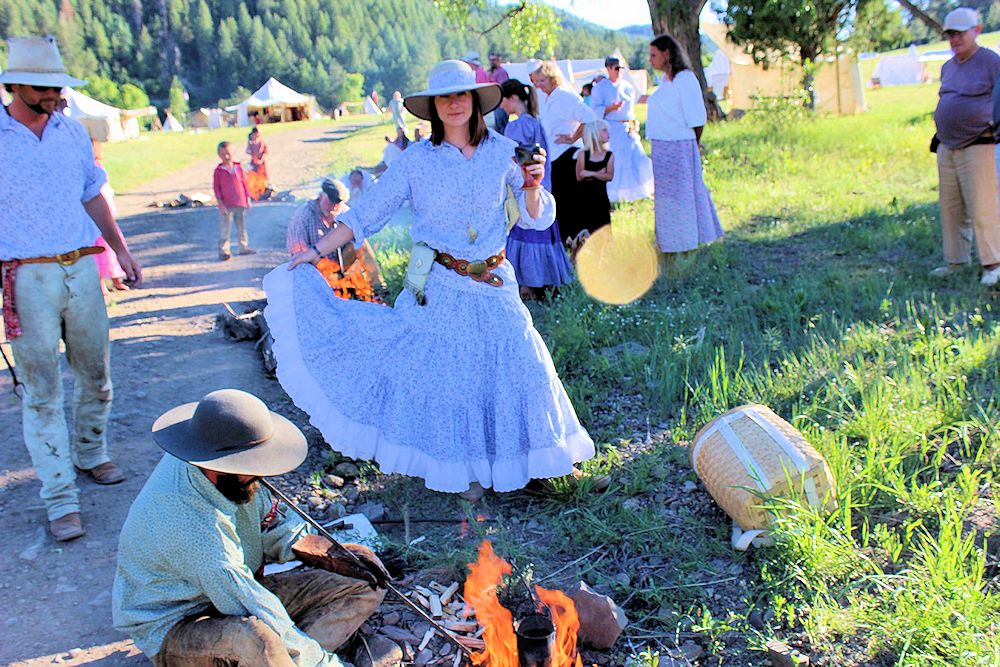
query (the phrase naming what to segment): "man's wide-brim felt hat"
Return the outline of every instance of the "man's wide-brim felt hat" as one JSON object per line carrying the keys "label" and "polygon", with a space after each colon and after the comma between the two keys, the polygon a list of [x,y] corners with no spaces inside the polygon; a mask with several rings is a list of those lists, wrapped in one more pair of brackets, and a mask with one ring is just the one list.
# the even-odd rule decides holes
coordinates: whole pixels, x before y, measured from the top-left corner
{"label": "man's wide-brim felt hat", "polygon": [[6,69],[0,75],[0,84],[16,84],[55,87],[81,86],[86,84],[86,81],[67,75],[54,37],[48,36],[30,36],[8,38],[8,60]]}
{"label": "man's wide-brim felt hat", "polygon": [[298,428],[283,416],[270,411],[260,399],[248,393],[231,388],[208,393],[200,402],[186,404],[173,408],[159,417],[152,427],[153,438],[160,447],[170,454],[200,468],[225,473],[258,476],[280,475],[294,469],[305,459],[308,449],[306,439]]}
{"label": "man's wide-brim felt hat", "polygon": [[414,115],[425,120],[431,120],[430,109],[434,97],[469,91],[476,91],[479,98],[481,112],[485,115],[493,110],[499,105],[501,98],[500,85],[493,83],[477,83],[475,73],[467,63],[457,60],[444,60],[433,67],[429,75],[427,89],[407,96],[404,100],[404,106]]}

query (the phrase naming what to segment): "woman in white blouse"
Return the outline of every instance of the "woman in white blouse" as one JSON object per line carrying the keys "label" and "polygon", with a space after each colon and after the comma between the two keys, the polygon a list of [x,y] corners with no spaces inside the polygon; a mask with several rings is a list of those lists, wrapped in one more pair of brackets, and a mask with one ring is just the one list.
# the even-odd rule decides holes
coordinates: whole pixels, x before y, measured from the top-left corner
{"label": "woman in white blouse", "polygon": [[648,103],[646,137],[650,140],[653,166],[655,226],[657,245],[662,252],[673,253],[689,251],[720,238],[723,232],[715,207],[703,179],[700,149],[700,139],[707,117],[701,85],[689,66],[684,52],[672,36],[665,34],[656,37],[649,45],[649,60],[652,67],[664,74],[660,84],[644,101]]}

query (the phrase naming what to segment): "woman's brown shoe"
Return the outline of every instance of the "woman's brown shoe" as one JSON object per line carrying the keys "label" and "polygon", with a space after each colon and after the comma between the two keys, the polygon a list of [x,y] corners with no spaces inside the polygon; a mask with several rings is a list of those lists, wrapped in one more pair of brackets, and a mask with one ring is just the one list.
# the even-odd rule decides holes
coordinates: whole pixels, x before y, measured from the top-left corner
{"label": "woman's brown shoe", "polygon": [[75,539],[84,535],[85,531],[82,526],[81,518],[79,512],[74,512],[51,521],[49,526],[51,534],[58,541],[63,542]]}

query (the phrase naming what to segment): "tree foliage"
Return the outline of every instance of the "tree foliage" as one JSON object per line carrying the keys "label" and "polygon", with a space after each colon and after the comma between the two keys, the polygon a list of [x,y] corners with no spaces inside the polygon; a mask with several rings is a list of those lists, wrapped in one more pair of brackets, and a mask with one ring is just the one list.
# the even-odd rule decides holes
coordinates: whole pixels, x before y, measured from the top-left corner
{"label": "tree foliage", "polygon": [[[73,75],[94,80],[105,102],[118,97],[104,79],[120,87],[127,83],[142,89],[161,105],[167,104],[175,75],[189,94],[191,107],[214,105],[233,96],[238,89],[253,91],[272,76],[300,91],[314,94],[323,106],[360,99],[365,90],[376,90],[386,97],[394,90],[409,91],[423,89],[429,69],[440,59],[457,57],[469,50],[496,51],[514,59],[556,53],[561,57],[601,57],[620,47],[629,58],[638,56],[644,40],[557,15],[538,0],[527,1],[515,22],[499,20],[514,7],[496,5],[493,0],[467,0],[472,5],[466,15],[474,29],[462,28],[448,19],[446,6],[437,7],[434,0],[352,0],[343,3],[326,0],[0,0],[0,36],[48,33],[57,35],[64,60]],[[0,43],[0,66],[5,60],[5,44]],[[559,34],[558,49],[550,37]]]}
{"label": "tree foliage", "polygon": [[735,43],[744,47],[756,62],[767,66],[773,58],[789,55],[796,57],[802,64],[804,73],[803,87],[809,96],[810,106],[814,103],[812,76],[815,60],[833,46],[838,31],[845,26],[857,0],[731,0],[727,5],[722,19],[729,27],[729,38]]}

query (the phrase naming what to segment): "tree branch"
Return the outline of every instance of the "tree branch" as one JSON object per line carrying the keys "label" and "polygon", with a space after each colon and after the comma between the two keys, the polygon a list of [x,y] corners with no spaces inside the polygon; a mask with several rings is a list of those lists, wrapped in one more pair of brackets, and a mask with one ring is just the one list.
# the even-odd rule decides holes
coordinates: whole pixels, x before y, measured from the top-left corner
{"label": "tree branch", "polygon": [[481,36],[485,36],[497,28],[505,22],[513,18],[524,10],[527,4],[526,0],[523,0],[518,6],[511,9],[505,14],[494,24],[480,33]]}
{"label": "tree branch", "polygon": [[898,3],[933,31],[939,33],[943,33],[943,25],[909,0],[897,0]]}

